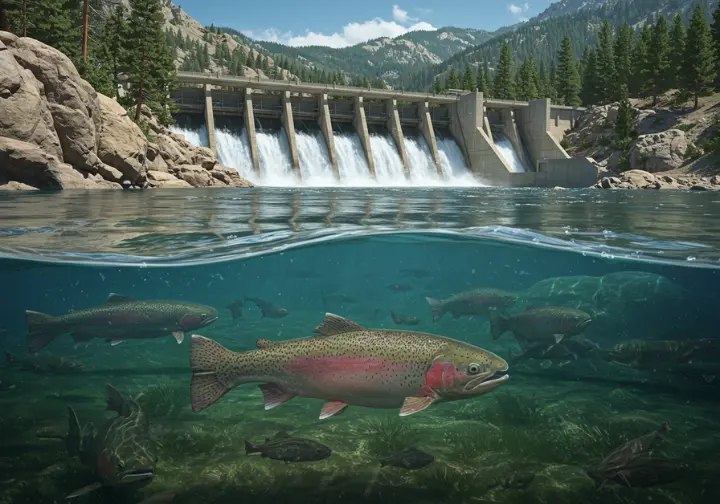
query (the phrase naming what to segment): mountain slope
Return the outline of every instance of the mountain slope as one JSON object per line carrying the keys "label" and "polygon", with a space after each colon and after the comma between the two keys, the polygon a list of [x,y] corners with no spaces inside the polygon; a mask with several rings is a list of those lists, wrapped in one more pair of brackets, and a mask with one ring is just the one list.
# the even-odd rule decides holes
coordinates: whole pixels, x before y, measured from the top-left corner
{"label": "mountain slope", "polygon": [[[553,4],[544,12],[513,31],[496,36],[486,42],[467,49],[451,57],[436,68],[436,75],[444,75],[452,68],[461,71],[469,65],[480,65],[487,61],[492,69],[497,63],[500,51],[505,41],[511,45],[516,62],[533,56],[537,62],[543,61],[547,64],[555,60],[563,37],[567,35],[571,38],[574,55],[579,58],[587,46],[596,44],[598,32],[606,18],[616,29],[625,21],[638,28],[645,22],[654,22],[657,15],[662,14],[670,18],[679,12],[688,18],[692,7],[696,2],[702,4],[709,18],[717,5],[717,0],[562,0]],[[407,88],[426,89],[431,85],[435,75],[429,75],[425,72],[420,72],[407,78],[403,83]]]}

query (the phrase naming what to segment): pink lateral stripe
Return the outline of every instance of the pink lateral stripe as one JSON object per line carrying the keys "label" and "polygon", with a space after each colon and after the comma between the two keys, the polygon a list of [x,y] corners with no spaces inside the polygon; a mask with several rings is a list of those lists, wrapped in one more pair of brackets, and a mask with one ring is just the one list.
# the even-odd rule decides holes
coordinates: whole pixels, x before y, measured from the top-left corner
{"label": "pink lateral stripe", "polygon": [[339,384],[339,382],[377,375],[390,375],[401,374],[409,369],[410,364],[397,362],[375,357],[351,356],[321,356],[317,357],[298,357],[289,361],[285,365],[285,369],[292,374],[303,376],[322,382]]}

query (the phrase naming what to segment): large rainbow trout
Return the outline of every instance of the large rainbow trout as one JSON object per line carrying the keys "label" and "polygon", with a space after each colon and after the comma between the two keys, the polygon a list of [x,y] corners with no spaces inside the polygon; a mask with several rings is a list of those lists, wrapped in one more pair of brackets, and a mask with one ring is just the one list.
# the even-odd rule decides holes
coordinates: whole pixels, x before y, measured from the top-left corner
{"label": "large rainbow trout", "polygon": [[192,409],[196,412],[208,407],[233,388],[244,383],[265,382],[260,387],[264,395],[265,409],[271,409],[297,396],[325,399],[319,419],[325,419],[341,412],[349,405],[379,408],[400,408],[400,416],[407,416],[423,410],[435,403],[472,398],[491,391],[508,380],[506,361],[489,351],[449,338],[418,332],[368,329],[336,315],[326,314],[324,322],[314,330],[319,336],[279,342],[258,341],[258,349],[246,352],[234,352],[205,337],[192,335],[191,362],[192,372],[191,393]]}

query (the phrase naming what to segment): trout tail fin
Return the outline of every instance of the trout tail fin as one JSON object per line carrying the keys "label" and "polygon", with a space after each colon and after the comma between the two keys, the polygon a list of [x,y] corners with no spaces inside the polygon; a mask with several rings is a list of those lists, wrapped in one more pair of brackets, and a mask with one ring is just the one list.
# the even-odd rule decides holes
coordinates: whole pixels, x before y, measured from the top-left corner
{"label": "trout tail fin", "polygon": [[491,311],[489,316],[490,320],[490,329],[493,340],[497,339],[508,330],[508,317],[500,314],[496,311]]}
{"label": "trout tail fin", "polygon": [[246,455],[255,454],[253,453],[258,453],[261,451],[258,446],[254,445],[248,441],[246,439],[244,443],[245,449],[245,450]]}
{"label": "trout tail fin", "polygon": [[437,322],[442,318],[445,313],[444,306],[442,300],[434,299],[435,298],[426,297],[426,300],[429,305],[431,309],[433,322]]}
{"label": "trout tail fin", "polygon": [[227,376],[218,374],[218,370],[226,367],[225,365],[232,357],[234,353],[211,339],[198,335],[192,335],[191,342],[191,368],[192,372],[191,387],[191,404],[193,412],[197,412],[213,404],[232,388],[223,379]]}
{"label": "trout tail fin", "polygon": [[48,345],[59,333],[55,323],[55,317],[35,311],[26,310],[26,320],[28,327],[28,334],[27,338],[28,348],[31,353],[38,352]]}

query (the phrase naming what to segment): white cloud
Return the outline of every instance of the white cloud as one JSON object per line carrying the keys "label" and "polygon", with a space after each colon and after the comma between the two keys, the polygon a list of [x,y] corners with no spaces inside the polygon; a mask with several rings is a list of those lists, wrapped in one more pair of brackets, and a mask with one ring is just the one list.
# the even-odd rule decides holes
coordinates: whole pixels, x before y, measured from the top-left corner
{"label": "white cloud", "polygon": [[520,21],[527,21],[528,19],[527,14],[530,9],[529,3],[520,4],[520,5],[513,3],[509,3],[508,8],[509,12]]}
{"label": "white cloud", "polygon": [[402,9],[397,4],[393,6],[392,12],[394,20],[400,23],[407,23],[409,20],[409,16],[407,11]]}
{"label": "white cloud", "polygon": [[[244,34],[253,39],[281,43],[291,46],[301,46],[316,45],[337,48],[345,47],[381,37],[397,37],[410,31],[427,30],[431,31],[437,29],[429,23],[410,17],[407,12],[394,4],[392,13],[394,21],[389,21],[378,17],[364,22],[351,22],[344,26],[341,32],[326,34],[306,30],[305,34],[295,34],[291,32],[283,32],[273,29],[258,31],[243,30]],[[408,25],[409,21],[414,24]]]}

